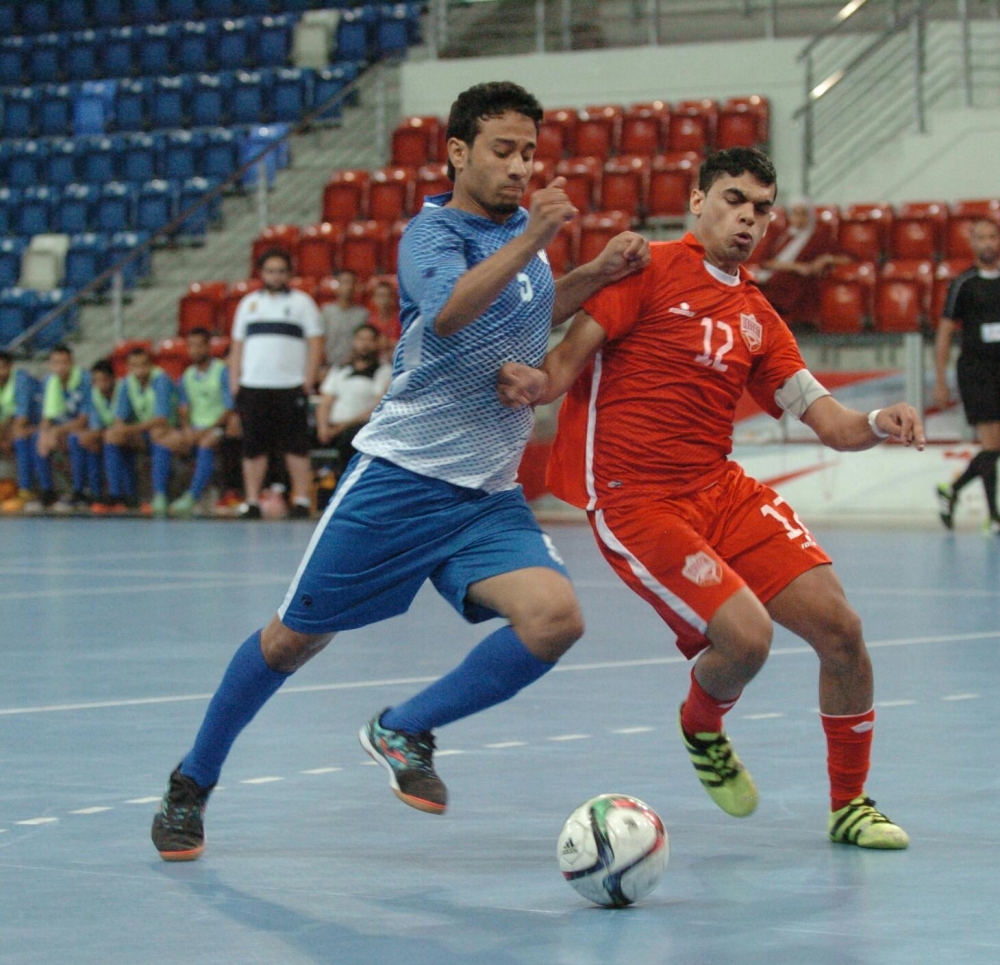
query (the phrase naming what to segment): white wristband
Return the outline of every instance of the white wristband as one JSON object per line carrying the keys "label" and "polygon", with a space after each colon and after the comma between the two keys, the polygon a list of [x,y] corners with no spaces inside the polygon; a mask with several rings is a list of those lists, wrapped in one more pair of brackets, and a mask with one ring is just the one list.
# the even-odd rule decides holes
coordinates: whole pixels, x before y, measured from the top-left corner
{"label": "white wristband", "polygon": [[878,440],[883,441],[889,438],[892,433],[885,432],[878,427],[876,421],[877,416],[883,410],[879,409],[873,409],[868,415],[867,420],[872,433]]}

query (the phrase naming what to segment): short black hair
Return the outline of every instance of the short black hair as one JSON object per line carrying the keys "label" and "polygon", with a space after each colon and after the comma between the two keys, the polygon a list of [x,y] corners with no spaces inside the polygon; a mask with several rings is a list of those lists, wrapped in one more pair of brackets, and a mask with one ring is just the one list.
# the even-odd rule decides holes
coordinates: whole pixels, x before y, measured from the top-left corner
{"label": "short black hair", "polygon": [[5,350],[0,350],[0,361],[5,362],[9,364],[13,364],[14,358],[13,354]]}
{"label": "short black hair", "polygon": [[367,330],[373,333],[376,337],[380,337],[381,334],[375,326],[366,322],[360,324],[354,329],[353,334],[357,334],[362,331]]}
{"label": "short black hair", "polygon": [[266,250],[261,254],[257,260],[257,269],[261,270],[266,262],[273,258],[279,258],[285,262],[287,268],[290,272],[294,270],[292,257],[289,252],[282,248],[278,247],[274,247]]}
{"label": "short black hair", "polygon": [[72,356],[72,349],[63,343],[59,343],[50,348],[49,357],[55,354],[63,354]]}
{"label": "short black hair", "polygon": [[142,355],[152,359],[152,354],[150,349],[142,346],[137,346],[130,349],[127,354],[128,359]]}
{"label": "short black hair", "polygon": [[[537,133],[543,117],[543,110],[537,99],[520,85],[506,81],[479,83],[460,94],[451,107],[447,124],[446,135],[448,139],[453,137],[465,142],[470,148],[481,129],[481,122],[485,119],[500,117],[507,112],[518,113],[533,120]],[[447,165],[448,177],[454,182],[455,171],[449,159]]]}
{"label": "short black hair", "polygon": [[737,178],[747,172],[765,186],[776,185],[776,172],[773,164],[768,156],[756,148],[742,147],[733,147],[710,154],[701,165],[699,173],[698,187],[702,192],[707,193],[716,180],[726,175]]}
{"label": "short black hair", "polygon": [[100,359],[91,366],[91,373],[103,373],[112,378],[114,378],[114,369],[110,360],[105,358],[106,359]]}
{"label": "short black hair", "polygon": [[203,327],[196,327],[187,333],[188,337],[195,335],[203,338],[208,342],[210,342],[212,337],[211,332],[207,329]]}

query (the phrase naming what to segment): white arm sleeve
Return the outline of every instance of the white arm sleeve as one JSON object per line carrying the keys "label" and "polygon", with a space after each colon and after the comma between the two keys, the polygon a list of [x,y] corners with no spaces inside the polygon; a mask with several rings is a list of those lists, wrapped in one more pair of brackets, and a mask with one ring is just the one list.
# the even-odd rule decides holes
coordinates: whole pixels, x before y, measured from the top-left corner
{"label": "white arm sleeve", "polygon": [[820,398],[831,394],[806,368],[797,372],[784,383],[775,393],[775,400],[778,406],[799,421],[811,404]]}

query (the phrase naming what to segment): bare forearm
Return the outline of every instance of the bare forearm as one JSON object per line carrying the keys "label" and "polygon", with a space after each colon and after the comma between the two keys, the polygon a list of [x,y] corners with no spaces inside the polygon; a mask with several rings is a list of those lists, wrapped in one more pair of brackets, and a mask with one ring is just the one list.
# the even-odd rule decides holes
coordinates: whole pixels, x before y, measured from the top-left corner
{"label": "bare forearm", "polygon": [[939,323],[935,344],[935,366],[937,381],[943,383],[946,379],[946,375],[951,352],[953,324],[949,319],[942,318]]}
{"label": "bare forearm", "polygon": [[556,282],[556,295],[553,310],[552,325],[557,326],[571,317],[580,309],[586,300],[598,292],[607,283],[607,279],[594,267],[592,262],[574,270]]}

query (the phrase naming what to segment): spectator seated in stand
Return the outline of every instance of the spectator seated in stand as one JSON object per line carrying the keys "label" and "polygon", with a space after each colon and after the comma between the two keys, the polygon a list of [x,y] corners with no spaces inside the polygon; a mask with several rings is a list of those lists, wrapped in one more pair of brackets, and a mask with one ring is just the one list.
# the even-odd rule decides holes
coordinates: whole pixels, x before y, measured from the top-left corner
{"label": "spectator seated in stand", "polygon": [[390,281],[382,279],[373,283],[371,297],[371,309],[367,324],[378,330],[380,342],[380,357],[385,361],[390,360],[401,333],[398,299],[395,287]]}
{"label": "spectator seated in stand", "polygon": [[367,323],[368,317],[367,309],[356,302],[357,284],[357,276],[352,270],[342,270],[337,275],[337,300],[323,305],[321,312],[325,335],[325,362],[329,369],[335,370],[347,364],[351,355],[353,334],[359,325]]}
{"label": "spectator seated in stand", "polygon": [[9,457],[12,453],[16,465],[17,481],[17,493],[5,500],[0,507],[4,513],[19,513],[34,499],[32,491],[35,459],[34,450],[41,413],[41,388],[38,382],[24,369],[14,367],[12,354],[0,350],[0,454]]}
{"label": "spectator seated in stand", "polygon": [[75,437],[83,451],[89,491],[91,498],[91,511],[99,513],[106,509],[104,498],[103,443],[104,432],[114,423],[118,402],[118,395],[122,384],[116,380],[112,363],[106,358],[95,363],[90,370],[90,391],[86,407],[87,425],[76,432]]}
{"label": "spectator seated in stand", "polygon": [[355,452],[352,442],[355,436],[367,422],[388,388],[391,378],[391,366],[379,362],[381,337],[379,331],[371,324],[362,324],[355,330],[350,358],[346,366],[329,371],[322,384],[316,414],[317,437],[321,445],[337,449],[337,454],[332,469],[339,480]]}
{"label": "spectator seated in stand", "polygon": [[756,272],[756,278],[765,295],[787,324],[816,324],[818,317],[818,288],[816,281],[834,266],[851,262],[852,258],[837,252],[835,236],[829,225],[817,222],[816,208],[807,198],[794,198],[789,207],[788,227],[768,246],[775,253],[761,264],[761,270]]}

